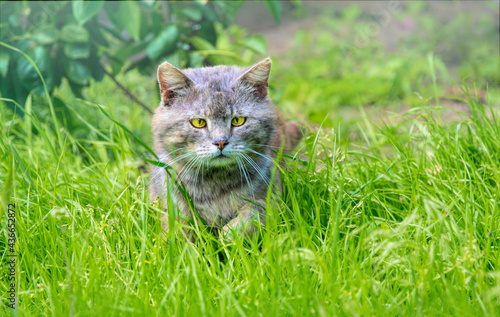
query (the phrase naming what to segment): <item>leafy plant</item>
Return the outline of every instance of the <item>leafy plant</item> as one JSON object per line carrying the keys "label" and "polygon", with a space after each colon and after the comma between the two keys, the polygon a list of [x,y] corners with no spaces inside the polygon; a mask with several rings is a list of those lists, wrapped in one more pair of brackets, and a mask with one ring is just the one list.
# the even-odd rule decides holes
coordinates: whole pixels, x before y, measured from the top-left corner
{"label": "leafy plant", "polygon": [[[149,1],[134,2],[76,1],[54,2],[1,2],[0,41],[16,47],[31,57],[38,66],[51,93],[66,78],[74,94],[81,98],[81,90],[93,80],[101,81],[106,74],[114,78],[118,73],[138,69],[141,73],[150,75],[158,63],[166,59],[178,67],[198,67],[205,64],[232,63],[249,63],[255,54],[265,54],[267,47],[263,36],[247,36],[243,29],[230,25],[245,1],[217,1],[173,2]],[[2,79],[1,93],[3,97],[14,99],[22,106],[31,91],[40,92],[41,83],[39,77],[30,63],[16,52],[0,47],[0,75]],[[275,20],[279,21],[281,6],[271,2],[268,6]],[[105,69],[110,64],[110,70]]]}

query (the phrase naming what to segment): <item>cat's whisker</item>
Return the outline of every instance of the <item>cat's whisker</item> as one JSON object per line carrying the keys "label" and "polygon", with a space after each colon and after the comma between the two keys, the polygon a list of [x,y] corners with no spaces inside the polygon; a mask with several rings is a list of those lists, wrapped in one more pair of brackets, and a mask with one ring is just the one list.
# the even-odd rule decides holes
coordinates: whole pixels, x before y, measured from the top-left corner
{"label": "cat's whisker", "polygon": [[181,177],[184,179],[189,179],[190,175],[192,171],[196,166],[197,160],[198,162],[199,157],[195,157],[194,159],[189,166],[183,173]]}
{"label": "cat's whisker", "polygon": [[[189,152],[182,154],[180,151],[187,148],[188,147],[181,147],[183,148],[175,149],[171,151],[166,155],[167,157],[172,159],[173,161],[177,161],[178,158],[183,157],[186,155],[190,155],[190,153]],[[180,153],[177,153],[178,152]]]}
{"label": "cat's whisker", "polygon": [[251,175],[249,170],[245,167],[247,166],[243,166],[243,167],[246,172],[247,175],[248,173],[248,179],[250,183],[250,187],[252,196],[255,201],[255,188],[251,179]]}
{"label": "cat's whisker", "polygon": [[[158,161],[169,166],[173,167],[173,164],[178,161],[190,155],[190,153],[186,153],[178,157],[174,160],[171,162],[166,162],[162,161],[166,158],[167,158],[167,155],[164,155],[164,158]],[[163,169],[161,169],[152,177],[151,178],[147,184],[148,184],[152,181],[162,173]]]}
{"label": "cat's whisker", "polygon": [[266,184],[266,185],[270,185],[271,181],[268,176],[267,176],[262,168],[258,166],[256,162],[251,159],[252,158],[248,157],[249,160],[253,161],[253,162],[252,166],[257,170],[259,174]]}
{"label": "cat's whisker", "polygon": [[[256,161],[252,159],[249,155],[245,154],[249,161],[253,162],[253,166],[259,170],[261,175],[263,178],[267,183],[269,185],[271,181],[264,171],[262,167],[258,165]],[[268,168],[269,172],[271,171]]]}
{"label": "cat's whisker", "polygon": [[[163,169],[159,169],[149,180],[146,184],[146,186],[150,184],[154,179],[160,175]],[[168,156],[166,155],[167,154],[158,156],[158,161],[163,163],[163,159],[164,159]]]}
{"label": "cat's whisker", "polygon": [[170,155],[178,151],[180,151],[187,148],[188,147],[182,147],[178,148],[174,148],[169,152],[166,154],[165,153],[165,157],[166,155]]}
{"label": "cat's whisker", "polygon": [[159,169],[150,179],[147,183],[146,186],[150,184],[154,179],[160,175],[163,170],[164,169]]}
{"label": "cat's whisker", "polygon": [[247,182],[247,186],[248,185],[252,195],[255,201],[254,190],[253,183],[252,183],[249,171],[246,168],[244,164],[243,165],[239,158],[236,159],[241,163],[241,164],[245,178]]}
{"label": "cat's whisker", "polygon": [[191,153],[187,153],[182,155],[178,157],[177,157],[170,162],[167,162],[168,165],[173,166],[173,164],[181,160],[182,159],[183,159],[192,155]]}
{"label": "cat's whisker", "polygon": [[199,167],[197,167],[194,179],[194,183],[195,182],[193,187],[194,187],[193,193],[193,197],[196,197],[196,192],[198,180],[198,175],[203,162],[201,157],[198,158],[196,165]]}
{"label": "cat's whisker", "polygon": [[267,177],[267,176],[262,173],[262,169],[247,155],[243,153],[242,152],[242,157],[254,168],[261,178],[265,181],[268,186],[270,182],[270,181]]}
{"label": "cat's whisker", "polygon": [[199,158],[197,158],[193,163],[188,171],[184,174],[183,179],[183,181],[187,182],[188,181],[194,181],[195,183],[191,186],[188,187],[192,187],[192,198],[195,196],[196,188],[196,178],[193,177],[194,173],[196,169],[197,163],[199,160]]}
{"label": "cat's whisker", "polygon": [[269,148],[275,150],[279,151],[283,147],[279,146],[273,146],[264,144],[260,144],[252,143],[247,146],[260,146]]}
{"label": "cat's whisker", "polygon": [[269,156],[258,152],[251,149],[245,149],[248,151],[256,154],[259,155],[264,158],[274,163],[276,161],[271,157]]}
{"label": "cat's whisker", "polygon": [[193,181],[194,179],[195,183],[194,186],[196,186],[196,174],[195,172],[197,171],[198,165],[200,162],[202,158],[198,157],[197,157],[195,161],[191,165],[189,170],[184,173],[183,178],[184,179]]}
{"label": "cat's whisker", "polygon": [[179,148],[175,148],[168,152],[160,155],[159,157],[160,161],[163,161],[163,159],[167,158],[173,154],[175,154],[175,152],[180,152],[182,150],[188,148],[186,147],[183,147]]}
{"label": "cat's whisker", "polygon": [[201,164],[202,168],[201,175],[201,185],[203,188],[204,184],[204,163],[202,160]]}
{"label": "cat's whisker", "polygon": [[[163,163],[167,163],[163,161],[171,156],[177,152],[187,148],[188,147],[182,147],[180,148],[176,148],[171,151],[167,153],[162,154],[158,156],[158,161],[162,162]],[[176,158],[174,155],[174,159]]]}
{"label": "cat's whisker", "polygon": [[243,174],[240,162],[237,158],[237,162],[238,168],[240,172],[240,177],[241,189],[243,192]]}
{"label": "cat's whisker", "polygon": [[250,184],[248,180],[247,175],[244,168],[243,164],[240,159],[239,157],[240,156],[236,157],[237,163],[238,161],[238,165],[241,169],[241,176],[242,174],[245,178],[247,184],[250,189],[251,189]]}
{"label": "cat's whisker", "polygon": [[[187,166],[193,162],[196,157],[191,157],[182,168],[178,171],[175,168],[174,171],[174,175],[173,177],[179,181],[182,181],[181,176],[184,171],[187,167]],[[177,194],[179,192],[179,188],[175,187],[174,190]]]}
{"label": "cat's whisker", "polygon": [[188,160],[188,161],[181,169],[177,175],[177,178],[182,181],[182,178],[186,172],[190,170],[191,167],[194,163],[197,158],[198,157],[192,157],[192,158]]}
{"label": "cat's whisker", "polygon": [[[189,161],[189,166],[186,165],[185,167],[178,176],[178,180],[179,178],[181,182],[185,183],[189,177],[191,172],[200,160],[200,157],[195,157]],[[196,187],[195,185],[193,189],[193,194],[191,197],[192,199],[195,195]],[[189,191],[188,192],[190,195]]]}
{"label": "cat's whisker", "polygon": [[184,183],[184,178],[185,174],[189,172],[189,171],[195,163],[197,159],[197,157],[195,156],[188,160],[188,161],[179,172],[177,175],[177,179],[181,182]]}

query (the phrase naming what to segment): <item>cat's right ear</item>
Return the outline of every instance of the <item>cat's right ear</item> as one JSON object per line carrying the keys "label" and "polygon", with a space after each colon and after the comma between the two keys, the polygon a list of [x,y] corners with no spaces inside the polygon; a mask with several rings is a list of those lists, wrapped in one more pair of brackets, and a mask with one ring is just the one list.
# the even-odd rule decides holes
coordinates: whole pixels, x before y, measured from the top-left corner
{"label": "cat's right ear", "polygon": [[194,84],[190,78],[186,76],[183,72],[171,64],[167,62],[163,62],[158,68],[158,81],[160,88],[162,103],[165,106],[170,106],[176,96],[185,94],[188,89],[189,88],[194,85]]}
{"label": "cat's right ear", "polygon": [[237,83],[241,85],[241,84],[252,88],[256,96],[261,97],[266,97],[268,94],[268,82],[272,63],[269,57],[262,61],[250,67],[237,79]]}

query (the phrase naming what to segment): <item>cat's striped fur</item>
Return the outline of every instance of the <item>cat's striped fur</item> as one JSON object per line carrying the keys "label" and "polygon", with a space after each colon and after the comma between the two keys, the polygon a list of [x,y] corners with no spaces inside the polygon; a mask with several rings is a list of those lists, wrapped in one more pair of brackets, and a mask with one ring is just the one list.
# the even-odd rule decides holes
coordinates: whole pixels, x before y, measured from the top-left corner
{"label": "cat's striped fur", "polygon": [[[255,231],[255,220],[265,224],[265,210],[260,206],[265,206],[265,199],[276,154],[275,150],[279,150],[282,145],[285,151],[293,148],[302,136],[296,123],[290,123],[286,125],[279,112],[272,103],[268,95],[267,86],[272,61],[268,58],[253,66],[243,69],[232,66],[219,66],[195,69],[180,70],[166,62],[159,66],[158,77],[162,99],[153,119],[153,127],[155,152],[162,162],[172,166],[175,171],[172,175],[184,183],[198,213],[209,224],[221,229],[224,236],[230,236],[236,232],[251,234]],[[183,196],[171,185],[169,177],[164,169],[154,166],[151,173],[150,194],[152,201],[160,198],[166,210],[167,192],[171,191],[180,213],[178,221],[192,218],[192,213]],[[207,123],[204,128],[196,128],[190,123],[191,119],[203,119]],[[246,121],[242,126],[231,126],[231,120],[236,117],[244,117]],[[164,228],[168,231],[168,211],[163,217]],[[221,141],[226,145],[221,149],[218,145]]]}

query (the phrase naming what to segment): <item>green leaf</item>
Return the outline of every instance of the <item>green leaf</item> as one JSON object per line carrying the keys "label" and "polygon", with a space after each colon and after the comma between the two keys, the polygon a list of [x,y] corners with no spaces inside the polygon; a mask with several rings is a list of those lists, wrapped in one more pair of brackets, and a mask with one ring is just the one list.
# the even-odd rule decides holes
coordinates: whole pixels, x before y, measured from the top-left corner
{"label": "green leaf", "polygon": [[71,43],[84,43],[89,41],[89,34],[87,30],[82,26],[73,24],[68,24],[63,27],[60,33],[60,39],[63,41]]}
{"label": "green leaf", "polygon": [[28,180],[31,184],[30,188],[34,189],[36,193],[36,186],[33,182],[29,174],[29,172],[26,166],[18,153],[16,149],[12,144],[13,143],[9,142],[10,150],[10,152],[14,154],[14,157],[17,162],[20,166],[23,172],[22,175],[23,178],[26,183],[27,184],[26,177]]}
{"label": "green leaf", "polygon": [[239,55],[232,50],[224,49],[218,49],[212,45],[212,44],[197,36],[193,36],[187,39],[197,50],[197,54],[198,53],[209,59],[210,62],[214,64],[241,64],[245,61]]}
{"label": "green leaf", "polygon": [[265,38],[261,35],[257,35],[255,36],[251,36],[244,39],[243,41],[239,42],[239,44],[246,47],[259,54],[265,55],[267,51],[267,44]]}
{"label": "green leaf", "polygon": [[[27,54],[15,47],[9,45],[1,41],[0,40],[0,45],[9,49],[17,52],[23,55],[30,63],[35,70],[39,77],[42,83],[43,89],[48,102],[55,129],[59,144],[62,149],[62,141],[59,130],[58,125],[55,114],[49,91],[49,84],[45,82],[44,77],[43,77],[39,67],[37,65]],[[43,49],[43,47],[40,48]],[[18,85],[15,86],[18,87]]]}
{"label": "green leaf", "polygon": [[33,35],[33,39],[38,43],[42,45],[50,44],[56,41],[57,39],[57,30],[51,25],[44,25],[37,29]]}
{"label": "green leaf", "polygon": [[188,63],[189,57],[186,51],[181,48],[179,48],[172,54],[168,55],[165,59],[170,63],[176,67],[180,68],[184,68],[186,67]]}
{"label": "green leaf", "polygon": [[87,85],[91,76],[91,72],[87,65],[80,61],[76,60],[67,60],[64,65],[67,78],[73,82],[80,85]]}
{"label": "green leaf", "polygon": [[[30,91],[39,87],[41,83],[41,80],[31,62],[27,59],[19,59],[16,66],[16,70],[18,75],[19,80],[24,88]],[[50,70],[52,69],[51,64],[51,59],[49,54],[47,50],[42,46],[38,46],[26,53],[32,58],[34,62],[37,66],[39,70],[44,76],[47,81],[48,86],[52,86],[49,84],[51,81],[51,75]]]}
{"label": "green leaf", "polygon": [[[100,109],[103,114],[129,134],[144,148],[155,158],[156,158],[159,163],[161,163],[158,157],[154,151],[145,143],[123,124],[113,119],[99,104],[95,103],[96,106]],[[165,166],[168,167],[168,165]]]}
{"label": "green leaf", "polygon": [[201,54],[196,52],[193,52],[189,53],[189,67],[196,68],[203,67],[204,56]]}
{"label": "green leaf", "polygon": [[190,19],[196,21],[197,21],[201,20],[202,16],[202,12],[199,9],[195,8],[186,8],[181,11],[181,12]]}
{"label": "green leaf", "polygon": [[265,3],[274,19],[276,23],[280,24],[281,20],[281,2],[279,1],[266,0]]}
{"label": "green leaf", "polygon": [[5,77],[7,73],[9,64],[10,56],[9,54],[2,50],[0,50],[0,75],[3,77]]}
{"label": "green leaf", "polygon": [[82,1],[81,0],[72,2],[72,11],[74,17],[80,25],[82,25],[89,20],[99,12],[103,5],[105,1]]}
{"label": "green leaf", "polygon": [[101,63],[100,62],[100,58],[97,53],[97,49],[95,47],[91,47],[90,54],[87,60],[87,63],[92,66],[90,67],[91,75],[95,80],[100,81],[103,79],[105,72],[103,67]]}
{"label": "green leaf", "polygon": [[169,25],[154,39],[150,42],[146,48],[146,52],[151,60],[155,60],[159,57],[165,52],[174,46],[177,42],[179,35],[177,26],[173,25]]}
{"label": "green leaf", "polygon": [[125,28],[133,39],[137,41],[140,39],[141,14],[140,6],[135,2],[131,1],[125,1],[121,2],[118,11],[118,17],[120,20],[121,25]]}
{"label": "green leaf", "polygon": [[63,48],[65,56],[66,56],[71,59],[87,58],[89,56],[90,52],[90,44],[88,43],[66,43]]}
{"label": "green leaf", "polygon": [[127,66],[134,68],[136,64],[142,61],[149,61],[147,54],[143,54],[145,50],[149,40],[154,36],[151,32],[146,38],[142,41],[127,45],[123,45],[120,49],[108,57],[111,59],[111,69],[114,75],[118,74],[127,61],[128,61],[135,55],[133,62]]}
{"label": "green leaf", "polygon": [[217,40],[217,33],[215,29],[214,24],[210,22],[204,22],[200,24],[200,28],[198,32],[198,36],[215,45]]}
{"label": "green leaf", "polygon": [[23,3],[22,1],[4,1],[0,2],[1,7],[0,10],[0,19],[2,23],[7,22],[13,27],[19,27],[20,25],[20,13],[22,9]]}
{"label": "green leaf", "polygon": [[215,1],[214,3],[218,6],[223,14],[229,21],[233,21],[239,10],[244,3],[244,1]]}
{"label": "green leaf", "polygon": [[215,46],[210,43],[202,38],[198,36],[193,36],[187,39],[197,50],[214,50],[216,49]]}
{"label": "green leaf", "polygon": [[92,43],[99,45],[108,47],[109,45],[108,41],[106,39],[102,33],[103,28],[100,25],[96,24],[91,24],[87,29],[92,40]]}
{"label": "green leaf", "polygon": [[[110,57],[111,62],[112,72],[115,75],[119,73],[124,65],[126,61],[130,60],[133,56],[144,51],[147,45],[148,37],[151,36],[152,38],[152,34],[149,34],[147,38],[144,39],[144,41],[134,43],[129,45],[125,45],[121,47],[118,51],[114,52]],[[135,60],[138,62],[142,60],[147,60],[148,58],[147,54],[142,57],[142,53],[139,60]],[[136,63],[135,61],[132,65]]]}
{"label": "green leaf", "polygon": [[214,22],[218,21],[218,17],[216,12],[213,7],[210,6],[205,4],[197,4],[199,9],[203,12],[203,16],[207,19],[212,22]]}

